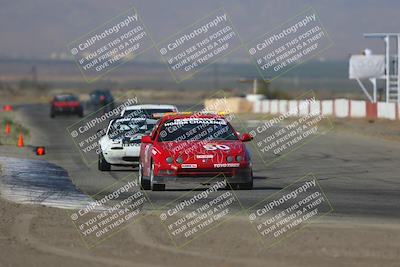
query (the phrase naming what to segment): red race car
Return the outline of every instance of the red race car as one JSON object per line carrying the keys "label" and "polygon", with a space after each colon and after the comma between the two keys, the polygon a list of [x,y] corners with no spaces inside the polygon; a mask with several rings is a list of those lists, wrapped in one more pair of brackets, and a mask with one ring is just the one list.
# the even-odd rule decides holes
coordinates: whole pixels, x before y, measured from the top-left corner
{"label": "red race car", "polygon": [[253,183],[252,166],[249,153],[244,143],[253,139],[248,133],[239,135],[233,128],[226,118],[217,114],[205,114],[173,113],[164,115],[158,122],[150,135],[142,136],[139,165],[139,180],[144,190],[165,190],[166,183],[171,182],[183,183],[188,181],[206,184],[212,178],[224,180],[236,189],[252,189]]}
{"label": "red race car", "polygon": [[79,99],[75,96],[71,94],[61,94],[63,95],[59,95],[55,96],[51,102],[50,113],[50,117],[53,118],[57,115],[60,114],[76,114],[81,117],[83,117],[83,107],[79,101]]}

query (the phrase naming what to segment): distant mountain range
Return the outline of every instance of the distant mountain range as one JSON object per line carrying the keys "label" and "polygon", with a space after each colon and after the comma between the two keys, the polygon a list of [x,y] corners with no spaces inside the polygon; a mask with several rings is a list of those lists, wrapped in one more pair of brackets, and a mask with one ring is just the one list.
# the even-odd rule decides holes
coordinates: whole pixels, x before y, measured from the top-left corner
{"label": "distant mountain range", "polygon": [[[180,83],[175,82],[164,63],[132,61],[121,66],[104,76],[97,82],[88,84],[83,78],[76,65],[73,61],[47,60],[0,59],[0,82],[17,85],[22,80],[32,81],[34,75],[42,82],[46,83],[53,88],[94,88],[103,87],[126,88],[147,88],[159,90],[170,89],[211,90],[233,88],[249,92],[253,84],[238,82],[243,79],[250,81],[255,78],[260,78],[255,66],[250,64],[227,64],[217,63],[209,66],[195,75],[194,78]],[[361,96],[361,91],[355,81],[348,79],[348,63],[344,61],[327,61],[323,62],[315,60],[301,64],[276,80],[272,81],[272,87],[290,91],[307,90],[359,93]]]}

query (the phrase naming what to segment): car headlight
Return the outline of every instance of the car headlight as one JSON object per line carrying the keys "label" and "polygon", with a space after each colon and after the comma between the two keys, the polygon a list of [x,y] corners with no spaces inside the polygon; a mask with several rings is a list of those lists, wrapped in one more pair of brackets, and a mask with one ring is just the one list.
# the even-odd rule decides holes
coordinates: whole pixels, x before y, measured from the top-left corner
{"label": "car headlight", "polygon": [[226,162],[233,162],[234,159],[233,156],[227,156],[226,160],[228,161]]}
{"label": "car headlight", "polygon": [[178,157],[176,160],[176,162],[180,164],[184,162],[183,161],[182,157]]}
{"label": "car headlight", "polygon": [[242,158],[241,156],[236,156],[236,161],[239,162],[243,159]]}
{"label": "car headlight", "polygon": [[166,162],[170,164],[173,163],[173,158],[171,157],[167,157],[166,160]]}

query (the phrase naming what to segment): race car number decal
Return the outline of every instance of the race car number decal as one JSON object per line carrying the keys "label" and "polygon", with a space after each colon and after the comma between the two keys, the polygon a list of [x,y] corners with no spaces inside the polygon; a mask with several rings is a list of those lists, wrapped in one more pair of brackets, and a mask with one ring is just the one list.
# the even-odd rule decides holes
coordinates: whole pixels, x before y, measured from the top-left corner
{"label": "race car number decal", "polygon": [[221,150],[228,150],[230,149],[229,146],[225,145],[220,145],[216,144],[218,145],[212,144],[208,144],[203,146],[206,150],[213,151],[218,149]]}

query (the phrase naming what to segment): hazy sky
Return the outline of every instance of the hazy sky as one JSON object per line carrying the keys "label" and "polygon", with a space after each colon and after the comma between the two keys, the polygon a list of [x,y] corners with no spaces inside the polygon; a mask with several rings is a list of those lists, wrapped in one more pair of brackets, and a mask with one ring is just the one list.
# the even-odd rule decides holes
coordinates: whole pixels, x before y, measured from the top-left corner
{"label": "hazy sky", "polygon": [[[295,15],[310,6],[316,9],[323,24],[333,40],[334,44],[330,49],[324,52],[322,56],[329,59],[346,59],[349,53],[355,53],[366,47],[370,47],[377,52],[383,48],[383,42],[372,40],[365,40],[361,34],[368,32],[400,32],[400,1],[392,0],[319,0],[310,1],[302,0],[266,0],[262,1],[250,0],[223,0],[219,1],[203,0],[134,0],[28,0],[22,1],[0,0],[0,57],[48,58],[51,53],[67,53],[67,44],[86,33],[132,6],[136,7],[154,40],[158,42],[220,7],[224,7],[244,41],[249,41],[264,34]],[[141,60],[154,61],[160,59],[154,51],[149,51],[141,56]],[[228,61],[246,61],[246,53],[239,52],[229,56]]]}

